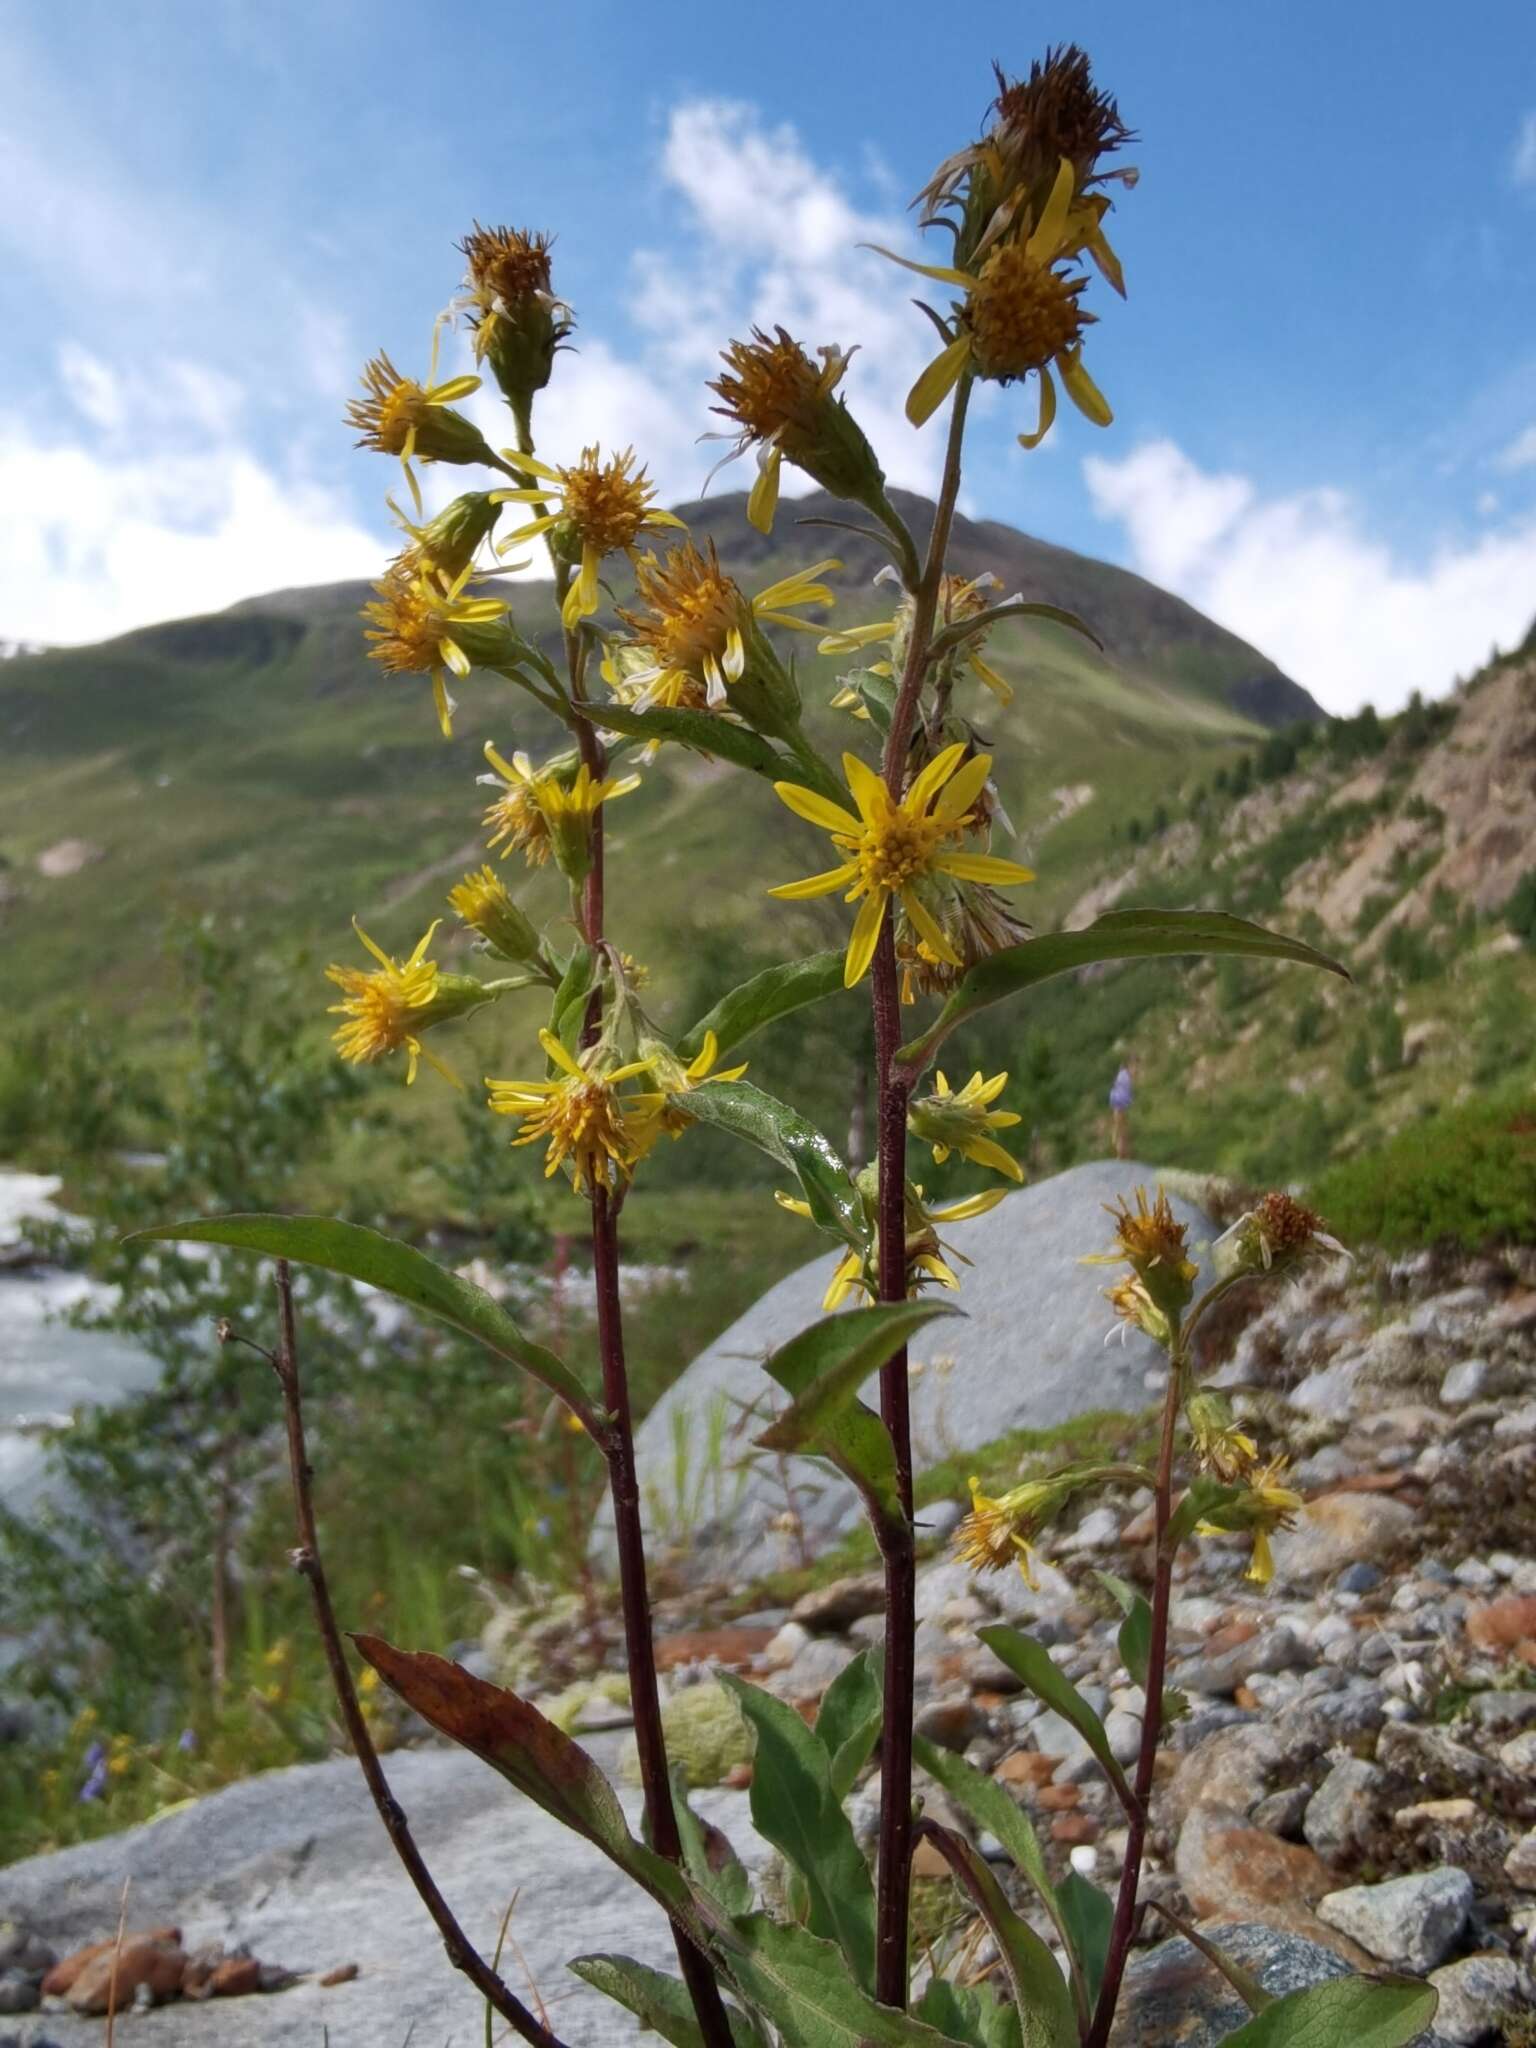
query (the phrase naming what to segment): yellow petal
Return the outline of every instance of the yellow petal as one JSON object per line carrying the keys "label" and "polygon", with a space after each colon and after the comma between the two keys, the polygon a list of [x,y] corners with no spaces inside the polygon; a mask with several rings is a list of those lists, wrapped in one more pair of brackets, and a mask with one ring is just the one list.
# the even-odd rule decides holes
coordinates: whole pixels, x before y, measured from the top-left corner
{"label": "yellow petal", "polygon": [[697,1080],[708,1074],[713,1065],[718,1054],[718,1037],[712,1029],[706,1031],[699,1052],[685,1070],[689,1078]]}
{"label": "yellow petal", "polygon": [[1007,1189],[991,1188],[948,1205],[928,1211],[931,1221],[945,1223],[969,1219],[989,1211],[1006,1198]]}
{"label": "yellow petal", "polygon": [[963,1147],[964,1156],[979,1164],[989,1165],[1015,1182],[1022,1183],[1024,1177],[1022,1168],[1000,1145],[989,1139],[977,1136]]}
{"label": "yellow petal", "polygon": [[1037,426],[1033,433],[1018,436],[1019,444],[1026,449],[1034,449],[1043,441],[1055,418],[1057,407],[1056,387],[1048,365],[1042,365],[1039,371],[1039,408]]}
{"label": "yellow petal", "polygon": [[1063,353],[1058,359],[1063,381],[1071,398],[1082,414],[1097,426],[1106,427],[1113,422],[1112,409],[1082,363],[1080,353]]}
{"label": "yellow petal", "polygon": [[[925,813],[934,796],[957,769],[966,752],[964,742],[954,742],[929,761],[914,780],[903,801],[903,808],[915,816]],[[990,767],[991,756],[977,756],[982,760]]]}
{"label": "yellow petal", "polygon": [[392,964],[389,957],[379,946],[362,928],[354,915],[352,922],[355,933],[363,945],[384,968],[389,969]]}
{"label": "yellow petal", "polygon": [[1056,254],[1062,242],[1075,186],[1075,174],[1070,160],[1062,157],[1051,192],[1038,222],[1025,245],[1025,253],[1037,263],[1048,263]]}
{"label": "yellow petal", "polygon": [[976,283],[975,277],[958,269],[927,265],[905,258],[879,245],[868,244],[864,246],[909,270],[939,282],[948,283],[969,291]]}
{"label": "yellow petal", "polygon": [[887,814],[891,807],[889,795],[881,778],[858,756],[845,751],[841,758],[846,780],[862,818],[867,823],[872,823]]}
{"label": "yellow petal", "polygon": [[532,456],[515,449],[503,449],[500,454],[513,467],[525,473],[552,481],[559,482],[560,472]]}
{"label": "yellow petal", "polygon": [[769,889],[766,893],[780,900],[802,900],[830,894],[856,878],[858,870],[855,864],[849,863],[842,867],[794,882]]}
{"label": "yellow petal", "polygon": [[818,643],[818,653],[825,655],[854,652],[869,645],[888,640],[895,631],[895,623],[892,619],[829,634]]}
{"label": "yellow petal", "polygon": [[598,604],[598,555],[590,543],[584,543],[579,573],[568,590],[562,609],[562,622],[567,630],[573,630],[580,620],[596,611]]}
{"label": "yellow petal", "polygon": [[506,760],[491,741],[484,744],[484,755],[497,773],[508,783],[515,785],[525,780],[523,774]]}
{"label": "yellow petal", "polygon": [[934,866],[956,878],[1003,887],[1023,884],[1035,880],[1034,872],[1016,863],[990,855],[959,853],[943,853],[936,857]]}
{"label": "yellow petal", "polygon": [[844,986],[849,987],[856,985],[868,971],[877,945],[889,898],[886,891],[874,891],[864,901],[855,920],[845,961]]}
{"label": "yellow petal", "polygon": [[962,967],[964,963],[940,925],[912,889],[902,889],[901,901],[909,919],[923,940],[937,956],[951,966]]}
{"label": "yellow petal", "polygon": [[947,346],[920,374],[907,396],[905,410],[910,423],[916,427],[924,425],[956,384],[969,357],[970,343],[967,337],[961,336]]}
{"label": "yellow petal", "polygon": [[968,812],[984,787],[992,764],[992,758],[988,753],[974,756],[956,771],[940,794],[934,808],[934,815],[946,819],[958,819]]}
{"label": "yellow petal", "polygon": [[570,1075],[579,1076],[582,1070],[561,1041],[546,1027],[538,1032],[539,1043],[552,1063]]}
{"label": "yellow petal", "polygon": [[861,828],[860,820],[847,810],[806,787],[786,781],[774,782],[773,787],[780,800],[797,815],[829,832],[859,835]]}
{"label": "yellow petal", "polygon": [[995,696],[1003,707],[1011,704],[1015,695],[1012,686],[977,653],[971,652],[968,656],[968,664],[973,672]]}
{"label": "yellow petal", "polygon": [[750,524],[764,534],[771,533],[779,492],[781,454],[776,445],[760,468],[748,498],[747,515]]}
{"label": "yellow petal", "polygon": [[448,739],[452,737],[452,714],[454,703],[448,691],[442,669],[437,669],[432,672],[434,702],[443,736]]}
{"label": "yellow petal", "polygon": [[456,675],[462,677],[470,674],[471,664],[469,658],[457,643],[445,637],[438,644],[438,651],[444,665]]}
{"label": "yellow petal", "polygon": [[427,394],[429,401],[434,404],[446,404],[470,394],[480,388],[481,378],[473,375],[461,375],[431,388]]}

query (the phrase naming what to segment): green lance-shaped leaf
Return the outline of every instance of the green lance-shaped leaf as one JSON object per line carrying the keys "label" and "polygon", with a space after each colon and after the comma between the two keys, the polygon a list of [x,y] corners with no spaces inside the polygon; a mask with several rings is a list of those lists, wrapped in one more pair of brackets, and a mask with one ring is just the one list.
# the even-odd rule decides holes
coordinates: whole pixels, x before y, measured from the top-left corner
{"label": "green lance-shaped leaf", "polygon": [[518,1695],[479,1678],[452,1661],[432,1653],[403,1651],[370,1634],[351,1638],[359,1652],[397,1696],[435,1728],[492,1767],[534,1803],[602,1851],[702,1939],[702,1933],[683,1872],[632,1836],[612,1786],[589,1754]]}
{"label": "green lance-shaped leaf", "polygon": [[714,1031],[722,1057],[772,1021],[832,996],[844,994],[844,951],[824,952],[767,968],[727,993],[677,1041],[677,1052],[684,1059],[691,1059],[702,1049],[707,1032]]}
{"label": "green lance-shaped leaf", "polygon": [[1152,1621],[1151,1609],[1145,1598],[1115,1574],[1097,1569],[1095,1575],[1115,1600],[1125,1618],[1118,1633],[1118,1645],[1122,1661],[1132,1678],[1145,1689],[1151,1645]]}
{"label": "green lance-shaped leaf", "polygon": [[758,735],[745,728],[707,712],[661,707],[638,711],[613,703],[602,704],[598,718],[603,727],[643,740],[669,741],[730,762],[771,780],[797,776],[799,769]]}
{"label": "green lance-shaped leaf", "polygon": [[1083,930],[1044,935],[986,957],[967,972],[928,1031],[899,1050],[898,1059],[903,1066],[920,1068],[931,1059],[941,1043],[966,1017],[1043,981],[1093,963],[1117,959],[1211,955],[1231,955],[1297,962],[1350,978],[1342,964],[1306,944],[1227,913],[1146,908],[1112,911]]}
{"label": "green lance-shaped leaf", "polygon": [[[881,1416],[854,1398],[829,1417],[818,1437],[807,1447],[806,1454],[824,1457],[858,1488],[875,1528],[904,1526],[906,1518],[900,1500],[894,1446]],[[763,1361],[766,1373],[791,1396],[792,1404],[810,1391],[819,1362],[820,1351],[796,1338]]]}
{"label": "green lance-shaped leaf", "polygon": [[[683,1982],[624,1955],[598,1953],[575,1957],[568,1966],[574,1974],[638,2016],[645,2030],[655,2033],[675,2048],[705,2048],[705,2040],[694,2014],[691,1996]],[[748,2017],[727,2007],[726,2013],[734,2048],[764,2048],[764,2038]]]}
{"label": "green lance-shaped leaf", "polygon": [[788,1409],[754,1440],[762,1448],[792,1452],[817,1443],[856,1397],[861,1386],[920,1329],[938,1317],[960,1313],[952,1306],[938,1302],[911,1301],[865,1307],[826,1317],[797,1334],[777,1356],[780,1384],[787,1384],[789,1375],[804,1389]]}
{"label": "green lance-shaped leaf", "polygon": [[1104,1974],[1114,1917],[1114,1906],[1108,1895],[1075,1871],[1070,1871],[1058,1889],[1070,1950],[1079,1963],[1090,2006],[1096,2005]]}
{"label": "green lance-shaped leaf", "polygon": [[978,1630],[979,1636],[1038,1699],[1076,1727],[1107,1774],[1123,1806],[1129,1811],[1133,1804],[1131,1791],[1120,1765],[1113,1755],[1101,1718],[1051,1658],[1043,1645],[1019,1631],[1001,1624]]}
{"label": "green lance-shaped leaf", "polygon": [[1432,2025],[1439,2001],[1435,1987],[1416,1979],[1401,1977],[1346,1977],[1306,1988],[1278,1998],[1224,2039],[1224,2048],[1404,2048]]}
{"label": "green lance-shaped leaf", "polygon": [[235,1214],[173,1223],[134,1233],[129,1242],[152,1240],[212,1242],[327,1270],[386,1292],[410,1306],[457,1329],[518,1366],[566,1403],[600,1444],[607,1431],[579,1381],[552,1352],[528,1339],[504,1309],[479,1287],[442,1267],[412,1246],[378,1231],[324,1217],[265,1214]]}
{"label": "green lance-shaped leaf", "polygon": [[1060,1934],[1074,1967],[1074,1991],[1081,2017],[1086,2024],[1092,2006],[1077,1967],[1068,1922],[1047,1869],[1043,1852],[1030,1820],[1005,1787],[961,1757],[919,1736],[914,1739],[914,1756],[921,1767],[970,1818],[979,1831],[991,1833],[1003,1845],[1016,1867],[1032,1886]]}
{"label": "green lance-shaped leaf", "polygon": [[1024,2048],[1020,2016],[1011,2002],[1000,1997],[989,1984],[963,1985],[945,1977],[932,1977],[913,2010],[916,2017],[973,2048]]}
{"label": "green lance-shaped leaf", "polygon": [[756,1743],[750,1799],[753,1822],[759,1832],[788,1858],[805,1880],[810,1906],[810,1932],[837,1941],[852,1975],[866,1990],[874,1985],[875,1897],[869,1868],[831,1781],[831,1761],[825,1748],[792,1706],[724,1671],[721,1677],[755,1730]]}
{"label": "green lance-shaped leaf", "polygon": [[1066,1980],[1046,1944],[1013,1909],[985,1861],[955,1832],[928,1822],[925,1831],[935,1841],[998,1943],[1021,2019],[1024,2048],[1077,2048],[1078,2030],[1072,1995]]}
{"label": "green lance-shaped leaf", "polygon": [[863,1208],[844,1162],[824,1135],[794,1110],[749,1082],[718,1082],[692,1090],[687,1097],[687,1112],[698,1121],[711,1123],[758,1147],[794,1174],[817,1224],[853,1244],[862,1244]]}
{"label": "green lance-shaped leaf", "polygon": [[1239,1995],[1251,2013],[1257,2014],[1276,2002],[1275,1995],[1267,1991],[1257,1977],[1163,1902],[1157,1900],[1155,1907],[1158,1913],[1172,1924],[1218,1971]]}
{"label": "green lance-shaped leaf", "polygon": [[954,2038],[897,2009],[876,2002],[853,1978],[837,1944],[820,1939],[798,1926],[782,1924],[762,1913],[739,1917],[734,1923],[740,1946],[730,1945],[726,1957],[732,1978],[778,2030],[784,2048],[964,2048]]}
{"label": "green lance-shaped leaf", "polygon": [[595,956],[592,948],[579,942],[572,950],[552,999],[550,1028],[572,1054],[576,1051],[585,1019],[588,998],[595,978]]}
{"label": "green lance-shaped leaf", "polygon": [[848,1796],[879,1735],[883,1719],[883,1690],[881,1668],[867,1649],[846,1665],[828,1688],[821,1701],[814,1732],[827,1755],[833,1796],[841,1802]]}

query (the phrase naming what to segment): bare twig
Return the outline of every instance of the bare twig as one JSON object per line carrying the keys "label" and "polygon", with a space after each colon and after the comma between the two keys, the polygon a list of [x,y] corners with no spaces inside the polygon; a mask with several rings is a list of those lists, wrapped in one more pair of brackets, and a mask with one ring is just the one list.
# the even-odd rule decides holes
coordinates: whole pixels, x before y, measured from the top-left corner
{"label": "bare twig", "polygon": [[309,1584],[317,1623],[343,1722],[369,1791],[396,1854],[441,1935],[449,1959],[523,2039],[538,2048],[563,2048],[563,2044],[518,1998],[473,1947],[435,1883],[416,1844],[404,1811],[392,1795],[360,1706],[333,1609],[320,1551],[304,1428],[291,1277],[288,1261],[278,1260],[274,1271],[279,1308],[279,1345],[272,1362],[282,1393],[298,1546],[290,1554],[294,1568]]}

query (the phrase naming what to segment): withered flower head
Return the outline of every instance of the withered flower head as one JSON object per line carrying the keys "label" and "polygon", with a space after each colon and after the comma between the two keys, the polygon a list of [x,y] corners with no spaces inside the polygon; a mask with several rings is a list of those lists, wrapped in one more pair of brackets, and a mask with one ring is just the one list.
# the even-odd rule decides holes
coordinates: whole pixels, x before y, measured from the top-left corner
{"label": "withered flower head", "polygon": [[1274,1191],[1264,1195],[1254,1209],[1239,1219],[1212,1247],[1217,1274],[1225,1278],[1286,1268],[1306,1257],[1327,1254],[1349,1257],[1345,1247],[1327,1229],[1322,1218],[1287,1193]]}
{"label": "withered flower head", "polygon": [[1013,162],[1022,181],[1032,185],[1053,179],[1061,158],[1072,162],[1079,191],[1098,175],[1099,160],[1134,139],[1113,97],[1094,86],[1089,56],[1075,43],[1048,49],[1043,60],[1033,61],[1027,77],[1010,81],[1000,65],[993,65],[998,87],[995,103],[994,139]]}
{"label": "withered flower head", "polygon": [[524,422],[534,394],[549,382],[556,351],[572,331],[571,311],[551,290],[550,238],[541,232],[504,227],[484,228],[477,222],[459,245],[468,263],[465,285],[476,360],[488,365],[504,395]]}
{"label": "withered flower head", "polygon": [[476,221],[459,246],[468,263],[468,283],[491,302],[500,302],[503,308],[511,308],[528,295],[549,295],[551,286],[550,238],[542,232],[505,227],[485,228]]}

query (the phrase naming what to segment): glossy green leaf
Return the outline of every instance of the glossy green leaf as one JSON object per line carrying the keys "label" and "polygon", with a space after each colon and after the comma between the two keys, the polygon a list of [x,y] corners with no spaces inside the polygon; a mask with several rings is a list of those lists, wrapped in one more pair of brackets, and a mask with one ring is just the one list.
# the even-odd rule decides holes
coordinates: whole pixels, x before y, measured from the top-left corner
{"label": "glossy green leaf", "polygon": [[[894,1447],[882,1418],[860,1401],[853,1400],[832,1417],[818,1439],[803,1452],[824,1457],[857,1487],[875,1526],[905,1524],[899,1493]],[[791,1342],[764,1360],[764,1370],[795,1400],[809,1390],[816,1362],[816,1352]]]}
{"label": "glossy green leaf", "polygon": [[360,1654],[402,1701],[437,1730],[485,1762],[534,1803],[605,1853],[674,1914],[691,1922],[702,1939],[683,1872],[632,1836],[615,1791],[590,1755],[519,1696],[479,1678],[450,1660],[432,1653],[402,1651],[379,1638],[363,1634],[351,1638]]}
{"label": "glossy green leaf", "polygon": [[883,1717],[883,1691],[880,1665],[869,1650],[863,1650],[837,1675],[821,1700],[814,1731],[828,1757],[830,1781],[834,1797],[841,1801],[847,1798],[880,1733]]}
{"label": "glossy green leaf", "polygon": [[821,1000],[844,993],[844,950],[820,953],[767,968],[727,993],[677,1041],[677,1052],[685,1061],[701,1051],[707,1032],[714,1031],[722,1058],[770,1022]]}
{"label": "glossy green leaf", "polygon": [[[960,1311],[945,1303],[920,1300],[865,1306],[826,1317],[797,1334],[779,1353],[780,1371],[773,1375],[785,1385],[790,1374],[803,1389],[790,1406],[755,1441],[760,1448],[791,1452],[818,1442],[857,1395],[864,1382],[929,1322]],[[793,1363],[785,1362],[785,1353],[793,1354]]]}
{"label": "glossy green leaf", "polygon": [[855,1979],[867,1990],[873,1987],[875,1951],[875,1894],[870,1870],[831,1782],[831,1760],[824,1746],[791,1705],[725,1671],[720,1676],[756,1732],[756,1745],[750,1796],[753,1825],[793,1864],[805,1880],[810,1904],[809,1931],[837,1942]]}
{"label": "glossy green leaf", "polygon": [[1225,2048],[1405,2048],[1432,2025],[1439,2002],[1435,1987],[1416,1979],[1401,1977],[1346,1977],[1319,1984],[1276,1999],[1225,2039]]}
{"label": "glossy green leaf", "polygon": [[1115,1574],[1099,1569],[1095,1575],[1114,1598],[1125,1618],[1118,1634],[1118,1647],[1122,1661],[1132,1678],[1145,1689],[1146,1685],[1152,1633],[1152,1615],[1150,1606],[1143,1596]]}
{"label": "glossy green leaf", "polygon": [[1096,2004],[1103,1978],[1114,1919],[1114,1906],[1109,1896],[1075,1871],[1070,1871],[1057,1889],[1070,1948],[1080,1968],[1090,2004]]}
{"label": "glossy green leaf", "polygon": [[[568,1966],[574,1974],[637,2016],[645,2029],[656,2034],[675,2048],[705,2048],[704,2037],[695,2017],[690,1994],[682,1981],[623,1955],[597,1953],[574,1957]],[[762,2035],[745,2016],[726,2007],[733,2048],[762,2048]]]}
{"label": "glossy green leaf", "polygon": [[955,1874],[998,1943],[1021,2020],[1024,2048],[1078,2048],[1078,2027],[1069,1985],[1044,1941],[1014,1911],[992,1871],[970,1844],[952,1830],[934,1826],[931,1831]]}
{"label": "glossy green leaf", "polygon": [[684,1869],[697,1888],[715,1900],[727,1914],[748,1912],[752,1905],[752,1885],[750,1876],[723,1831],[704,1821],[694,1810],[689,1801],[686,1769],[674,1762],[669,1772]]}
{"label": "glossy green leaf", "polygon": [[639,711],[612,702],[601,706],[600,721],[604,727],[647,741],[654,740],[676,743],[729,762],[770,779],[797,778],[798,770],[761,737],[742,726],[708,712],[658,706]]}
{"label": "glossy green leaf", "polygon": [[445,1269],[407,1243],[370,1229],[324,1217],[263,1214],[239,1214],[167,1224],[133,1234],[132,1242],[148,1240],[212,1242],[337,1273],[391,1295],[410,1306],[457,1329],[522,1368],[570,1407],[599,1442],[606,1431],[580,1382],[552,1352],[526,1338],[509,1314],[480,1287]]}
{"label": "glossy green leaf", "polygon": [[1350,978],[1342,964],[1308,945],[1227,913],[1147,908],[1107,912],[1084,930],[1044,935],[991,955],[968,970],[928,1032],[901,1048],[897,1057],[903,1065],[922,1067],[954,1028],[970,1015],[1048,979],[1100,961],[1131,958],[1224,955],[1294,961]]}
{"label": "glossy green leaf", "polygon": [[[1037,1894],[1071,1954],[1075,1955],[1055,1887],[1050,1879],[1040,1842],[1026,1813],[1004,1786],[969,1763],[966,1759],[919,1736],[914,1738],[914,1757],[923,1770],[939,1784],[957,1807],[964,1811],[979,1831],[993,1834]],[[1086,2021],[1090,2009],[1085,1990],[1080,1989],[1079,2010]]]}
{"label": "glossy green leaf", "polygon": [[989,1984],[962,1985],[946,1977],[932,1977],[913,2010],[916,2017],[972,2048],[1024,2048],[1019,2014],[1011,2002],[1000,1997]]}
{"label": "glossy green leaf", "polygon": [[863,1242],[863,1209],[847,1168],[833,1145],[800,1114],[749,1082],[740,1081],[700,1087],[689,1094],[687,1108],[695,1119],[726,1130],[756,1146],[793,1173],[816,1223],[853,1245]]}
{"label": "glossy green leaf", "polygon": [[978,1635],[1038,1699],[1075,1726],[1109,1777],[1123,1806],[1130,1808],[1131,1790],[1113,1754],[1101,1719],[1052,1659],[1043,1645],[1020,1631],[1001,1624],[979,1629]]}
{"label": "glossy green leaf", "polygon": [[774,2022],[785,2048],[964,2048],[950,2037],[908,2014],[876,2002],[853,1978],[837,1944],[819,1939],[798,1926],[781,1924],[765,1914],[738,1917],[734,1924],[741,1945],[728,1949],[728,1969],[745,1996]]}

